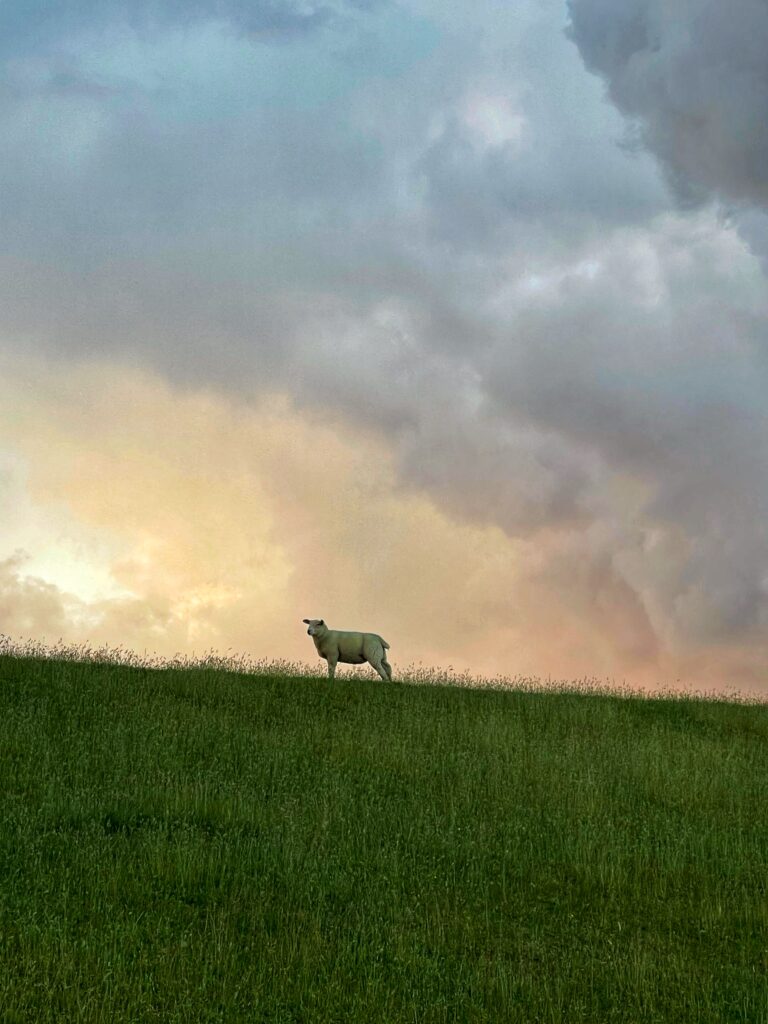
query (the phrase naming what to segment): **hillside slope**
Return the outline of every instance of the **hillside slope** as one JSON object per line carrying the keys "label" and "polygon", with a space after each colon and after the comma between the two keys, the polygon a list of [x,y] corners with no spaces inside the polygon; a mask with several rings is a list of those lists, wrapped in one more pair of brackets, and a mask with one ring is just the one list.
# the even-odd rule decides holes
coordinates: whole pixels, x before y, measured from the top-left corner
{"label": "hillside slope", "polygon": [[452,688],[236,675],[204,670],[163,671],[0,657],[0,1019],[6,1022],[444,1022],[761,1022],[768,1018],[768,707],[694,701],[647,701],[562,693],[477,692]]}

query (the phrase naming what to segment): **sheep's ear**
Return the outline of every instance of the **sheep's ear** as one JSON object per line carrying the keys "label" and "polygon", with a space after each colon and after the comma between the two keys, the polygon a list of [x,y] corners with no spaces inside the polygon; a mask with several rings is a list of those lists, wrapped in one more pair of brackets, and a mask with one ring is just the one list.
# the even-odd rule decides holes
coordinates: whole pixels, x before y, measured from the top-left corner
{"label": "sheep's ear", "polygon": [[310,620],[305,618],[305,619],[301,620],[304,622],[302,623],[309,624],[310,622]]}
{"label": "sheep's ear", "polygon": [[321,619],[319,623],[321,626],[325,624],[323,619]]}

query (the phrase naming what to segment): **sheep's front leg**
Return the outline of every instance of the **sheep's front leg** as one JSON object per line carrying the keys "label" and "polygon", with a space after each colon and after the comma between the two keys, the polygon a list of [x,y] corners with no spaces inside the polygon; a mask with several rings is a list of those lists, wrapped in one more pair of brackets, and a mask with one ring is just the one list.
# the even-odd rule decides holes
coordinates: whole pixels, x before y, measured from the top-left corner
{"label": "sheep's front leg", "polygon": [[328,656],[327,662],[328,666],[328,671],[329,681],[333,681],[335,673],[337,663],[337,659]]}

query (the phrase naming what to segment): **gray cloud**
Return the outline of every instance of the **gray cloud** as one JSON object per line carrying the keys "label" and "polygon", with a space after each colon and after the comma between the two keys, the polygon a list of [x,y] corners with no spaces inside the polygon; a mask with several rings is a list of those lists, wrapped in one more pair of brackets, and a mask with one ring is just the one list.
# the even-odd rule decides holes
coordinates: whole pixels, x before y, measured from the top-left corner
{"label": "gray cloud", "polygon": [[[648,253],[628,257],[625,238],[614,239],[592,274],[565,279],[546,301],[520,309],[509,327],[509,337],[486,349],[483,360],[487,392],[499,408],[584,447],[603,466],[601,473],[587,477],[579,498],[590,514],[590,530],[606,544],[616,565],[625,564],[635,586],[655,608],[657,620],[674,624],[680,635],[700,643],[714,634],[755,635],[768,621],[768,537],[764,512],[768,507],[768,422],[762,397],[768,384],[765,365],[767,296],[754,261],[733,236],[695,238],[688,229],[668,226],[649,239],[655,250],[654,278],[644,286],[638,272],[647,270]],[[605,485],[618,474],[641,484],[646,494],[630,514]],[[751,297],[740,285],[749,271],[755,279]],[[669,542],[678,549],[666,565]],[[654,543],[666,552],[657,560]]]}
{"label": "gray cloud", "polygon": [[725,200],[763,205],[768,201],[768,132],[765,115],[768,104],[768,9],[762,0],[739,0],[730,4],[701,3],[696,0],[633,0],[619,4],[606,0],[569,0],[570,32],[588,68],[604,78],[611,99],[623,113],[637,122],[640,139],[661,159],[681,198],[694,202],[713,194]]}

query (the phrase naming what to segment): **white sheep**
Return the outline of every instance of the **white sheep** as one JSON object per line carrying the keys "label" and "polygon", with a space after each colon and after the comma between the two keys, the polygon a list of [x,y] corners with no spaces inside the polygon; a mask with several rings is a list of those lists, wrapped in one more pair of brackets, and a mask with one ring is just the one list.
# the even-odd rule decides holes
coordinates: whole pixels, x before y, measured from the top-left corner
{"label": "white sheep", "polygon": [[386,650],[391,646],[377,634],[350,631],[330,630],[322,619],[303,619],[304,623],[308,624],[307,634],[312,637],[319,656],[327,661],[328,667],[329,679],[333,680],[337,663],[360,664],[367,662],[371,665],[384,681],[392,681],[392,669],[386,658]]}

